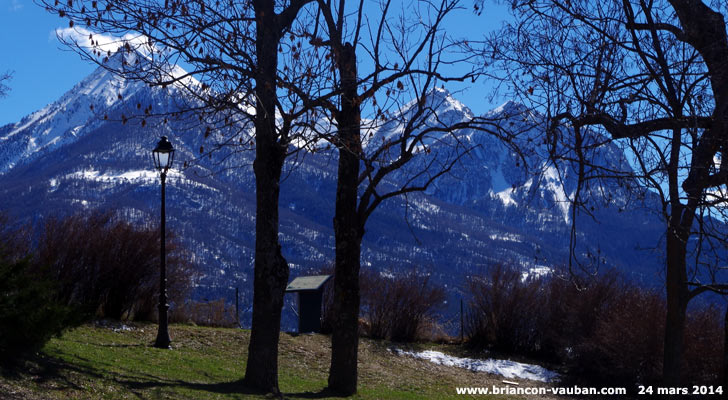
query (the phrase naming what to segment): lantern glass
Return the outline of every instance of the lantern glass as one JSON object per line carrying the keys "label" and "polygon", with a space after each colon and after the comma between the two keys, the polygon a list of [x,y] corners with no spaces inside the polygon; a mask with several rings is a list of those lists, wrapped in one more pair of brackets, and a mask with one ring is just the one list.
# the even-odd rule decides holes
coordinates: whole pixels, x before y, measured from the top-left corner
{"label": "lantern glass", "polygon": [[165,172],[171,167],[174,157],[174,149],[170,142],[168,141],[166,136],[163,136],[153,151],[153,158],[156,169],[160,171]]}

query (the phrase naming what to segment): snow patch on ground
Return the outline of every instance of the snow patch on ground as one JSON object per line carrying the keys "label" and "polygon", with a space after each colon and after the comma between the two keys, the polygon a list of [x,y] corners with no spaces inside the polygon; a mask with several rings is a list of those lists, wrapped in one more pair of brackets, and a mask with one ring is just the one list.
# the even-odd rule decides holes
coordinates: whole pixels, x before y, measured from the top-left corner
{"label": "snow patch on ground", "polygon": [[113,328],[113,331],[116,332],[131,331],[135,330],[134,328],[123,324],[122,323],[119,327],[115,328]]}
{"label": "snow patch on ground", "polygon": [[500,375],[506,378],[517,378],[545,382],[552,382],[558,378],[558,374],[554,372],[537,365],[521,363],[508,360],[487,359],[483,360],[450,356],[441,352],[430,350],[419,352],[414,352],[391,348],[390,351],[397,355],[411,356],[416,358],[425,359],[436,364],[464,368],[476,372],[483,372]]}

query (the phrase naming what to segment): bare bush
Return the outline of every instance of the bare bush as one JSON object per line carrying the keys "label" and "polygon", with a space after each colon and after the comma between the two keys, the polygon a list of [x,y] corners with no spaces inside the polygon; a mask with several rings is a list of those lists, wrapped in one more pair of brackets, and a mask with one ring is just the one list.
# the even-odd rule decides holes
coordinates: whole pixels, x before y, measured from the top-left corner
{"label": "bare bush", "polygon": [[475,276],[470,279],[469,286],[471,297],[466,327],[470,345],[477,347],[488,347],[498,351],[528,353],[540,346],[541,337],[539,329],[544,312],[543,282],[539,279],[525,279],[519,270],[501,265],[490,267],[486,276]]}
{"label": "bare bush", "polygon": [[[563,364],[580,383],[625,386],[657,384],[661,383],[663,343],[666,309],[664,297],[656,290],[642,288],[623,279],[614,271],[581,280],[578,285],[571,280],[555,276],[526,280],[518,269],[497,266],[489,269],[485,275],[471,278],[469,311],[466,326],[469,344],[474,347],[532,356]],[[719,385],[723,337],[723,328],[720,310],[713,306],[697,306],[688,311],[685,341],[685,366],[682,379],[692,384]]]}
{"label": "bare bush", "polygon": [[581,279],[578,284],[569,279],[563,277],[555,276],[548,278],[544,284],[542,324],[539,329],[543,332],[539,349],[534,349],[537,356],[555,361],[568,360],[573,356],[572,349],[574,343],[579,343],[594,334],[601,317],[624,288],[624,284],[614,270],[586,279]]}
{"label": "bare bush", "polygon": [[[592,333],[585,336],[573,346],[573,357],[567,364],[572,371],[577,371],[581,379],[592,383],[622,385],[659,385],[662,381],[665,316],[667,311],[664,296],[655,289],[646,289],[633,285],[623,285],[605,308],[595,311],[597,322]],[[685,341],[685,360],[681,381],[694,385],[718,385],[720,376],[723,336],[720,311],[712,305],[695,305],[687,314]]]}
{"label": "bare bush", "polygon": [[721,375],[724,340],[724,327],[722,323],[723,312],[716,306],[711,304],[707,306],[695,306],[693,310],[689,311],[687,317],[685,344],[685,367],[682,372],[684,381],[697,385],[714,385],[721,384]]}
{"label": "bare bush", "polygon": [[18,261],[27,257],[30,253],[30,238],[32,230],[29,225],[20,226],[16,226],[16,222],[4,212],[0,210],[0,258],[9,262]]}
{"label": "bare bush", "polygon": [[444,289],[430,285],[429,275],[420,274],[414,270],[395,277],[385,277],[377,273],[370,271],[361,274],[362,304],[362,314],[369,324],[368,335],[373,338],[390,340],[402,342],[410,342],[419,339],[425,327],[430,325],[435,316],[436,312],[445,299]]}
{"label": "bare bush", "polygon": [[569,362],[571,370],[579,372],[580,379],[601,384],[633,384],[638,382],[645,385],[658,383],[661,376],[662,366],[662,334],[664,328],[665,310],[664,300],[657,292],[630,286],[622,289],[602,312],[596,312],[597,324],[593,333],[573,345],[573,359]]}
{"label": "bare bush", "polygon": [[[115,219],[111,213],[95,212],[89,215],[75,215],[63,218],[49,218],[44,225],[38,241],[35,260],[36,268],[43,271],[60,284],[59,298],[66,303],[82,305],[97,316],[121,319],[152,319],[156,314],[159,293],[160,235],[158,228],[132,226],[127,222]],[[181,304],[191,287],[195,269],[173,234],[168,234],[167,279],[168,297],[172,304]]]}
{"label": "bare bush", "polygon": [[[410,342],[418,340],[437,340],[447,335],[438,322],[437,312],[445,300],[445,291],[439,287],[433,287],[428,276],[421,274],[414,270],[396,276],[386,277],[372,270],[360,271],[361,306],[359,322],[359,334],[378,339],[385,339],[402,342]],[[331,333],[332,322],[337,317],[333,312],[333,278],[323,291],[321,333]],[[328,266],[316,271],[321,274],[333,274],[333,266]]]}
{"label": "bare bush", "polygon": [[553,361],[569,360],[574,345],[593,335],[602,314],[613,302],[623,285],[615,272],[610,272],[583,280],[576,284],[572,280],[557,276],[551,276],[547,278],[526,276],[520,269],[502,265],[497,265],[489,268],[484,275],[471,277],[469,283],[470,299],[466,327],[468,342],[473,347],[534,356]]}
{"label": "bare bush", "polygon": [[169,318],[170,323],[190,323],[201,326],[227,327],[229,328],[238,327],[238,321],[235,312],[235,305],[228,305],[223,298],[211,301],[188,301],[179,305],[170,311]]}

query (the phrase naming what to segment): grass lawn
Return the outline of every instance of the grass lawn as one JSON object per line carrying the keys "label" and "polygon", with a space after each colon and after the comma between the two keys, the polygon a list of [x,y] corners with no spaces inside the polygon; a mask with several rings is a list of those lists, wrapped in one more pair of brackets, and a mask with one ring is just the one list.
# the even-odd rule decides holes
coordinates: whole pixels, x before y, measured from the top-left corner
{"label": "grass lawn", "polygon": [[[131,329],[121,330],[118,323],[110,326],[88,325],[66,332],[62,337],[51,340],[36,357],[19,367],[0,376],[0,399],[263,399],[271,396],[251,391],[239,382],[244,373],[249,335],[248,330],[171,325],[170,330],[173,350],[162,350],[151,347],[156,335],[156,324],[132,324]],[[455,398],[502,399],[519,398],[504,396],[465,396],[456,394],[455,386],[503,386],[501,377],[433,364],[427,361],[395,355],[387,350],[390,343],[362,339],[360,343],[359,370],[359,392],[353,399],[440,399]],[[279,376],[280,388],[286,398],[330,398],[325,391],[330,357],[330,337],[323,335],[292,335],[280,333]],[[537,382],[523,381],[529,387],[540,386]]]}

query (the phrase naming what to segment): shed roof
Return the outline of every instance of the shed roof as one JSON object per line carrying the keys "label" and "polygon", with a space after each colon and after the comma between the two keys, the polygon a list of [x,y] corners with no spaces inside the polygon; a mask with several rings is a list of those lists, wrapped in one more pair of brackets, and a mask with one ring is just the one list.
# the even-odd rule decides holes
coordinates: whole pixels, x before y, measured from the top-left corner
{"label": "shed roof", "polygon": [[323,285],[331,278],[331,275],[316,275],[312,276],[301,276],[296,278],[291,282],[287,285],[286,292],[312,291],[320,290]]}

